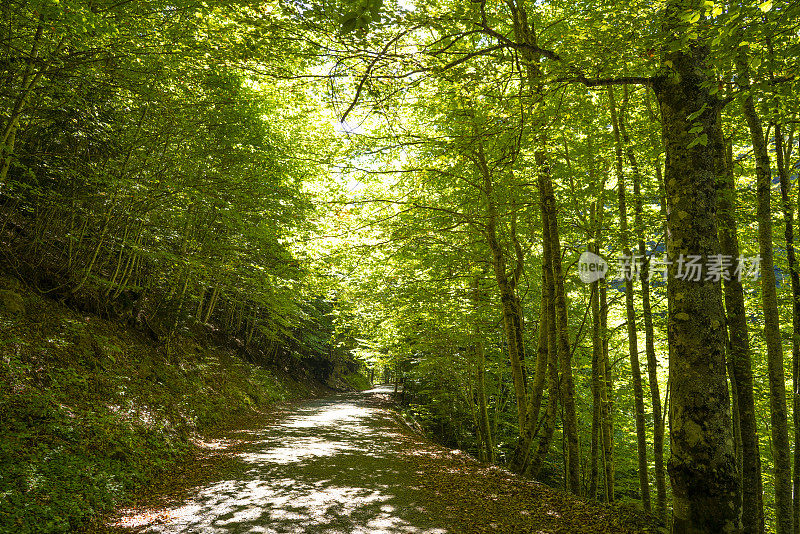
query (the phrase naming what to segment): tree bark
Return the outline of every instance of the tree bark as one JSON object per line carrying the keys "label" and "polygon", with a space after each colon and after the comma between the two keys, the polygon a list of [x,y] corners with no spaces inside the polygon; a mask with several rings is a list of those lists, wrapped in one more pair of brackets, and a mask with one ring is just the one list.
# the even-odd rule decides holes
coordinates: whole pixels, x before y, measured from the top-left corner
{"label": "tree bark", "polygon": [[[645,327],[645,344],[647,360],[648,377],[653,417],[654,470],[656,486],[656,511],[658,516],[662,521],[666,521],[666,472],[664,460],[664,441],[665,429],[663,423],[662,410],[658,377],[658,363],[655,350],[654,333],[650,295],[649,272],[649,260],[644,259],[640,275],[641,285],[643,318]],[[633,172],[634,182],[635,212],[635,226],[639,236],[644,235],[644,228],[641,222],[642,202],[639,180],[640,175],[638,170]],[[646,249],[644,239],[640,237],[638,244],[639,253],[642,258],[646,258]],[[636,168],[635,160],[631,164]]]}
{"label": "tree bark", "polygon": [[[738,423],[741,447],[742,517],[744,532],[760,533],[764,531],[760,456],[753,388],[749,339],[742,284],[738,277],[733,276],[724,281],[724,293],[729,339],[729,360],[734,384],[733,391],[737,399]],[[736,201],[731,148],[726,148],[720,128],[715,144],[718,156],[718,168],[719,184],[717,216],[721,253],[737,259],[740,254],[735,209]]]}
{"label": "tree bark", "polygon": [[607,285],[606,280],[600,280],[599,287],[601,332],[603,349],[601,367],[602,379],[604,386],[601,390],[601,405],[603,449],[604,478],[606,499],[609,503],[615,501],[615,475],[614,444],[614,377],[609,356],[608,316]]}
{"label": "tree bark", "polygon": [[664,429],[658,377],[658,363],[655,350],[654,331],[650,296],[649,265],[645,242],[645,228],[642,221],[643,205],[641,190],[642,176],[634,150],[629,137],[627,127],[628,87],[623,85],[624,97],[623,107],[620,116],[620,129],[628,160],[631,167],[634,193],[634,229],[638,238],[638,252],[642,259],[642,268],[640,275],[642,302],[642,312],[645,329],[645,344],[650,394],[653,417],[653,428],[654,470],[656,486],[656,508],[657,516],[666,523],[666,473],[664,461]]}
{"label": "tree bark", "polygon": [[485,352],[480,330],[479,316],[480,306],[484,299],[480,289],[480,275],[476,275],[473,284],[473,301],[475,309],[474,332],[475,336],[474,343],[474,348],[476,359],[476,380],[478,411],[477,417],[479,433],[481,437],[484,454],[486,460],[493,463],[495,462],[495,454],[488,412],[487,403],[485,379]]}
{"label": "tree bark", "polygon": [[548,400],[536,449],[525,471],[525,475],[537,477],[550,446],[555,427],[558,410],[559,388],[557,341],[552,271],[550,230],[550,226],[547,221],[549,215],[543,199],[541,197],[543,240],[543,292],[547,295],[543,298],[543,302],[546,306],[541,313],[547,317],[541,324],[546,329],[540,333],[540,341],[544,342],[547,355]]}
{"label": "tree bark", "polygon": [[563,422],[567,453],[567,468],[566,477],[568,490],[576,495],[580,495],[580,473],[579,440],[577,426],[577,417],[575,408],[574,385],[572,373],[567,311],[558,224],[555,200],[549,169],[541,153],[537,153],[537,163],[539,170],[539,189],[546,207],[549,245],[553,285],[558,358],[561,375],[561,399],[563,406]]}
{"label": "tree bark", "polygon": [[492,254],[492,262],[500,295],[504,327],[508,349],[517,408],[518,430],[521,440],[525,432],[527,416],[527,397],[523,359],[524,353],[522,331],[522,317],[520,303],[516,293],[516,284],[522,265],[519,256],[511,276],[507,271],[506,259],[497,237],[497,208],[494,196],[492,172],[486,160],[482,147],[481,146],[475,155],[475,161],[483,177],[483,188],[486,204],[486,213],[485,236]]}
{"label": "tree bark", "polygon": [[212,293],[202,321],[204,324],[208,324],[215,308],[218,300],[219,292],[219,285],[215,285],[214,289]]}
{"label": "tree bark", "polygon": [[514,471],[525,472],[530,461],[532,445],[538,434],[543,423],[540,419],[541,406],[548,370],[549,351],[548,350],[549,312],[551,288],[548,284],[549,278],[547,272],[549,268],[547,259],[543,259],[542,266],[542,276],[541,301],[537,342],[537,351],[534,376],[528,397],[527,420],[526,427],[516,464],[512,466]]}
{"label": "tree bark", "polygon": [[[673,534],[741,532],[741,524],[736,465],[732,443],[730,408],[726,376],[725,357],[726,336],[720,283],[709,280],[694,281],[676,277],[677,264],[670,265],[671,282],[668,286],[670,309],[668,324],[671,345],[670,368],[671,395],[670,416],[671,455],[669,469],[673,491]],[[708,50],[701,41],[692,40],[692,46],[683,45],[675,36],[674,46],[664,52],[665,72],[654,79],[653,86],[660,105],[663,124],[662,133],[666,155],[665,186],[667,205],[668,253],[673,262],[681,255],[694,254],[706,258],[720,251],[715,217],[716,205],[715,163],[713,149],[700,143],[694,143],[693,122],[689,117],[696,113],[705,134],[713,140],[721,126],[714,111],[719,104],[716,95],[709,95],[706,62]],[[681,17],[688,9],[703,10],[700,0],[670,0],[665,7],[662,29],[666,35],[683,35],[686,29]]]}
{"label": "tree bark", "polygon": [[783,213],[785,226],[784,234],[787,250],[787,259],[790,272],[792,299],[792,324],[793,328],[792,343],[793,394],[794,440],[795,445],[793,477],[792,482],[793,492],[793,532],[800,532],[800,454],[797,449],[800,442],[800,426],[797,421],[800,416],[800,396],[798,392],[800,386],[798,372],[800,368],[800,276],[798,272],[794,234],[794,208],[790,198],[789,160],[791,155],[793,134],[789,135],[790,141],[785,149],[782,127],[781,123],[775,123],[775,146],[777,169],[779,174]]}
{"label": "tree bark", "polygon": [[[599,449],[602,445],[602,429],[601,388],[605,387],[601,380],[601,374],[600,367],[602,362],[603,350],[601,334],[599,286],[599,281],[593,281],[590,288],[590,299],[592,314],[592,337],[591,386],[593,403],[592,422],[592,429],[589,472],[590,471],[588,498],[593,499],[597,498]],[[592,207],[592,224],[597,226],[596,215],[598,208],[602,211],[602,205],[597,201]],[[599,254],[599,244],[595,241],[590,246],[590,251],[595,254]]]}
{"label": "tree bark", "polygon": [[[604,396],[602,391],[606,386],[601,368],[603,364],[603,333],[601,329],[600,293],[600,284],[599,279],[591,283],[590,294],[590,303],[592,315],[592,337],[591,386],[593,403],[590,460],[589,498],[596,499],[599,474],[598,463],[604,440],[603,400]],[[596,255],[600,254],[604,206],[605,178],[600,181],[596,198],[591,207],[590,218],[589,250]],[[590,181],[596,184],[596,176],[595,157],[590,136],[588,143],[588,147],[590,155]],[[602,466],[605,473],[605,460]]]}
{"label": "tree bark", "polygon": [[620,120],[617,115],[613,87],[609,85],[608,90],[612,129],[615,141],[615,153],[621,245],[623,255],[630,259],[631,273],[625,273],[625,300],[629,356],[631,368],[631,376],[634,394],[635,421],[637,437],[638,469],[641,501],[644,509],[649,513],[651,509],[648,469],[646,433],[644,414],[643,388],[639,361],[638,350],[636,316],[634,305],[634,261],[629,243],[626,202],[625,179],[622,162],[622,142],[620,138]]}
{"label": "tree bark", "polygon": [[770,392],[771,428],[774,458],[776,528],[777,534],[789,534],[793,529],[792,486],[790,448],[788,433],[788,420],[782,345],[774,268],[772,236],[771,185],[770,160],[762,126],[756,111],[753,97],[749,90],[749,69],[745,47],[740,45],[736,61],[738,80],[744,91],[740,102],[750,132],[756,163],[757,214],[760,258],[760,272],[764,321],[764,334],[767,351],[767,360]]}

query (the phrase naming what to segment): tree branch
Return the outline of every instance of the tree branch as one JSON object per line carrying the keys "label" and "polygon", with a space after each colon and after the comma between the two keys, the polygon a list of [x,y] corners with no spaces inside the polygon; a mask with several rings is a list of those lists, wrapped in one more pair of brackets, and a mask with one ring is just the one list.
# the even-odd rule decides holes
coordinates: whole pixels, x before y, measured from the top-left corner
{"label": "tree branch", "polygon": [[576,81],[581,83],[588,87],[594,87],[616,85],[639,85],[652,86],[652,77],[639,77],[635,76],[612,78],[588,78],[580,72],[577,77],[558,81]]}
{"label": "tree branch", "polygon": [[358,84],[355,95],[353,100],[344,113],[340,121],[343,123],[349,114],[357,104],[364,86],[371,73],[372,70],[380,59],[385,56],[391,46],[397,42],[401,38],[417,28],[413,28],[401,32],[393,38],[388,41],[379,54],[374,57]]}
{"label": "tree branch", "polygon": [[442,71],[445,71],[449,69],[467,61],[473,58],[493,52],[500,49],[507,48],[508,46],[504,44],[499,44],[494,46],[484,49],[469,53],[465,55],[460,58],[449,63],[442,67]]}

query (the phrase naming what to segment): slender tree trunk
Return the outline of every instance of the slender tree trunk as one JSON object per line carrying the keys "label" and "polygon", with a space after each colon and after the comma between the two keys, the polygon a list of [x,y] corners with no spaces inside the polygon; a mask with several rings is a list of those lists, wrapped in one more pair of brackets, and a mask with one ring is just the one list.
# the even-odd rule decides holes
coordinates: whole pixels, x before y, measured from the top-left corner
{"label": "slender tree trunk", "polygon": [[[603,278],[597,281],[597,301],[599,317],[599,358],[598,367],[600,381],[599,385],[600,401],[600,443],[602,448],[603,472],[603,492],[607,503],[614,501],[614,405],[613,393],[614,389],[614,379],[608,354],[608,313],[607,280]],[[599,254],[601,248],[605,199],[605,179],[597,198],[597,222],[594,241],[595,253]]]}
{"label": "slender tree trunk", "polygon": [[476,380],[478,411],[477,415],[479,432],[482,440],[482,447],[485,460],[495,463],[495,454],[488,412],[485,378],[485,352],[483,342],[481,335],[479,319],[480,305],[485,299],[482,297],[480,289],[480,275],[476,275],[473,284],[473,299],[475,310],[474,330],[475,336],[474,344],[476,359]]}
{"label": "slender tree trunk", "polygon": [[591,285],[590,296],[592,311],[592,359],[591,368],[592,372],[591,385],[593,402],[592,429],[589,472],[590,472],[588,498],[593,499],[597,498],[599,450],[602,440],[602,431],[601,388],[602,388],[600,367],[602,356],[602,344],[600,326],[599,282],[595,281]]}
{"label": "slender tree trunk", "polygon": [[552,277],[554,284],[554,301],[558,356],[561,374],[561,398],[563,406],[563,415],[564,433],[567,447],[567,470],[566,474],[568,491],[580,495],[580,470],[579,443],[572,371],[566,300],[557,215],[556,204],[549,168],[543,158],[544,154],[538,153],[537,162],[539,169],[539,189],[546,207],[550,256],[552,268]]}
{"label": "slender tree trunk", "polygon": [[631,271],[625,274],[625,299],[628,343],[632,382],[634,394],[635,420],[637,436],[638,468],[641,500],[644,510],[649,513],[651,509],[648,469],[646,432],[644,416],[644,398],[640,366],[639,362],[636,317],[634,305],[634,292],[635,262],[629,244],[626,201],[626,185],[622,157],[622,143],[620,137],[619,120],[617,116],[613,86],[609,86],[608,91],[612,128],[615,140],[615,153],[621,244],[623,255],[630,260]]}
{"label": "slender tree trunk", "polygon": [[608,320],[607,284],[606,280],[599,280],[600,315],[600,328],[602,339],[602,357],[600,369],[602,374],[601,403],[601,410],[604,476],[606,502],[613,502],[615,498],[614,430],[613,426],[614,416],[614,378],[609,356],[607,318]]}
{"label": "slender tree trunk", "polygon": [[[484,444],[485,440],[482,434],[483,430],[479,422],[477,402],[476,396],[477,392],[477,348],[473,343],[471,353],[471,358],[466,361],[466,372],[463,380],[459,380],[463,385],[462,392],[466,406],[472,419],[473,427],[476,437],[476,441],[477,457],[480,462],[486,462],[487,460]],[[329,356],[333,350],[329,349]]]}
{"label": "slender tree trunk", "polygon": [[13,158],[13,153],[17,132],[17,127],[15,125],[8,138],[5,145],[2,150],[4,156],[0,165],[0,186],[4,185],[10,169]]}
{"label": "slender tree trunk", "polygon": [[[792,376],[793,398],[794,445],[793,500],[793,505],[795,532],[800,532],[800,492],[800,377],[800,351],[795,354],[793,346]],[[792,125],[789,131],[788,140],[783,156],[784,164],[784,172],[788,174],[788,169],[792,168],[791,159],[794,142],[795,126]],[[794,328],[793,342],[800,342],[800,330]],[[800,188],[798,194],[798,218],[800,218]],[[799,299],[796,298],[792,306],[797,305]]]}
{"label": "slender tree trunk", "polygon": [[[602,459],[602,470],[605,476],[606,471],[605,442],[607,438],[604,433],[606,428],[604,403],[607,403],[606,382],[604,376],[604,343],[603,320],[601,316],[600,278],[591,283],[590,294],[590,304],[592,315],[592,359],[591,366],[592,372],[591,385],[593,402],[592,431],[590,455],[590,466],[589,497],[596,500],[599,476],[598,461]],[[602,179],[597,180],[596,158],[592,138],[587,139],[589,155],[589,182],[598,184],[596,198],[590,209],[589,251],[600,256],[604,218],[604,206],[606,179],[604,174]],[[609,494],[607,486],[604,482],[604,496],[608,502],[613,490]]]}
{"label": "slender tree trunk", "polygon": [[[235,335],[239,336],[242,332],[242,327],[246,316],[247,304],[247,299],[244,299],[238,313],[236,322],[235,331]],[[183,291],[185,294],[186,285]],[[372,383],[372,379],[370,379],[370,383]]]}
{"label": "slender tree trunk", "polygon": [[[10,112],[0,134],[0,188],[4,185],[11,165],[20,118],[24,111],[31,94],[39,83],[46,69],[42,67],[33,75],[33,66],[39,61],[39,51],[46,22],[44,15],[40,15],[32,47],[26,62],[26,66],[19,86],[22,90],[16,91],[17,98],[13,108]],[[58,44],[56,51],[60,50],[62,45]]]}
{"label": "slender tree trunk", "polygon": [[186,269],[185,279],[178,299],[178,304],[176,308],[174,319],[172,325],[170,329],[170,337],[176,332],[179,325],[180,317],[184,305],[185,299],[185,295],[191,278],[191,274],[188,267]]}
{"label": "slender tree trunk", "polygon": [[198,301],[197,309],[195,315],[197,322],[201,322],[203,307],[204,307],[205,297],[207,290],[201,283],[200,294]]}
{"label": "slender tree trunk", "polygon": [[478,401],[478,413],[479,423],[483,440],[483,447],[485,451],[486,460],[494,464],[496,459],[494,446],[488,412],[488,406],[486,394],[485,373],[485,352],[483,343],[480,339],[477,344],[477,379]]}
{"label": "slender tree trunk", "polygon": [[484,193],[486,197],[486,220],[485,231],[487,242],[492,253],[493,264],[496,280],[500,294],[504,328],[506,337],[517,406],[518,430],[521,442],[525,431],[527,416],[527,399],[524,364],[523,365],[524,351],[521,332],[522,326],[521,308],[516,293],[517,272],[522,268],[519,256],[512,275],[507,272],[506,258],[497,237],[497,208],[494,196],[492,175],[481,146],[476,155],[476,163],[483,177]]}
{"label": "slender tree trunk", "polygon": [[89,278],[95,265],[96,260],[103,245],[108,228],[111,215],[111,207],[109,206],[104,217],[99,237],[90,259],[79,282],[72,288],[71,293],[74,294],[78,292]]}
{"label": "slender tree trunk", "polygon": [[497,372],[497,400],[494,407],[494,412],[492,418],[492,434],[496,436],[498,432],[500,413],[504,412],[505,404],[506,390],[504,386],[504,378],[502,372]]}
{"label": "slender tree trunk", "polygon": [[546,260],[543,260],[542,271],[542,290],[537,343],[537,349],[534,378],[530,390],[528,398],[527,423],[521,446],[519,458],[514,470],[520,472],[526,472],[530,458],[532,445],[539,432],[541,423],[540,418],[541,405],[548,371],[548,324],[549,316],[548,311],[551,288],[546,286],[548,278],[545,270],[549,269]]}
{"label": "slender tree trunk", "polygon": [[654,332],[650,297],[649,266],[645,242],[645,228],[642,221],[643,204],[641,190],[642,177],[636,156],[627,131],[628,87],[623,85],[624,101],[619,124],[628,159],[632,172],[634,195],[634,228],[638,237],[638,252],[642,259],[642,269],[640,274],[642,301],[642,311],[645,328],[645,344],[653,420],[654,468],[657,494],[656,511],[659,518],[666,523],[666,472],[664,460],[664,431],[658,377],[658,364],[655,351]]}
{"label": "slender tree trunk", "polygon": [[[71,274],[74,265],[76,256],[79,249],[88,224],[88,217],[84,217],[82,225],[77,237],[74,236],[71,228],[69,239],[67,265],[67,269]],[[75,216],[74,212],[71,216]],[[73,224],[72,220],[70,224]]]}
{"label": "slender tree trunk", "polygon": [[543,79],[539,58],[534,53],[537,43],[537,37],[534,25],[529,22],[524,4],[518,0],[511,0],[507,3],[513,15],[513,30],[517,42],[529,45],[520,49],[520,57],[523,63],[530,92],[529,99],[536,134],[534,156],[538,169],[538,180],[540,193],[544,198],[548,213],[547,222],[543,221],[543,226],[548,226],[549,236],[543,240],[550,242],[551,252],[552,277],[554,292],[552,301],[554,310],[550,326],[556,337],[558,359],[562,373],[560,390],[564,411],[563,420],[567,454],[566,480],[568,489],[576,494],[580,494],[580,454],[574,394],[565,289],[561,260],[561,250],[555,202],[547,152],[547,124],[542,105],[544,93]]}
{"label": "slender tree trunk", "polygon": [[781,337],[774,266],[772,238],[771,177],[770,160],[762,126],[756,111],[753,98],[749,91],[749,69],[746,52],[742,46],[736,60],[739,82],[744,91],[741,101],[742,109],[749,128],[756,161],[757,210],[760,262],[760,271],[764,320],[764,334],[766,345],[770,392],[771,426],[774,460],[776,527],[777,534],[789,534],[793,529],[792,486],[790,448],[788,433],[788,421],[783,360],[783,350]]}
{"label": "slender tree trunk", "polygon": [[125,226],[122,238],[120,242],[120,247],[115,264],[115,269],[106,289],[104,292],[106,299],[110,295],[114,287],[123,264],[123,258],[126,242],[129,234],[130,226],[130,221]]}
{"label": "slender tree trunk", "polygon": [[798,368],[800,368],[800,277],[798,273],[794,235],[794,207],[790,199],[791,194],[788,163],[791,155],[793,137],[790,133],[790,142],[787,150],[784,146],[784,141],[781,123],[775,123],[775,149],[777,161],[777,169],[779,174],[783,213],[785,225],[784,235],[787,249],[787,257],[790,273],[792,296],[792,323],[793,327],[792,344],[793,392],[794,441],[795,445],[793,478],[792,482],[793,490],[793,532],[800,532],[800,454],[797,449],[800,442],[800,426],[797,421],[800,414],[800,395],[798,395]]}
{"label": "slender tree trunk", "polygon": [[739,405],[737,386],[733,360],[731,353],[730,336],[728,342],[728,355],[726,359],[726,368],[728,373],[730,385],[732,414],[734,445],[734,454],[736,458],[737,466],[737,471],[739,474],[739,491],[743,492],[743,481],[742,477],[743,465],[742,440]]}
{"label": "slender tree trunk", "polygon": [[116,288],[111,296],[112,301],[118,297],[129,283],[135,264],[137,261],[139,256],[137,249],[141,244],[143,237],[141,222],[138,229],[138,234],[136,238],[128,259],[124,268],[122,277]]}
{"label": "slender tree trunk", "polygon": [[[598,469],[599,451],[602,446],[603,439],[602,430],[602,402],[601,389],[606,386],[601,380],[602,375],[601,370],[603,351],[600,311],[599,279],[591,283],[590,292],[590,302],[592,314],[592,335],[591,386],[593,403],[591,443],[589,473],[589,498],[596,499],[599,474]],[[598,212],[602,212],[603,208],[602,202],[604,185],[603,180],[597,200],[592,204],[590,218],[594,233],[591,237],[592,242],[589,247],[590,252],[599,255],[600,250],[599,243],[600,229],[601,225],[598,219]],[[590,178],[594,178],[594,165],[591,164]]]}
{"label": "slender tree trunk", "polygon": [[542,198],[543,240],[543,279],[542,283],[543,299],[542,320],[539,341],[545,344],[545,350],[547,354],[548,400],[536,450],[527,466],[526,475],[536,477],[539,473],[544,460],[549,450],[558,414],[559,385],[555,315],[551,254],[550,226],[547,222],[548,213]]}
{"label": "slender tree trunk", "polygon": [[245,346],[246,349],[250,347],[252,342],[253,337],[257,324],[257,313],[255,307],[251,316],[250,325],[246,335]]}
{"label": "slender tree trunk", "polygon": [[204,315],[203,318],[203,323],[208,324],[217,302],[219,294],[219,285],[216,285],[214,288]]}
{"label": "slender tree trunk", "polygon": [[[649,261],[645,259],[641,273],[643,317],[645,326],[645,337],[649,385],[653,417],[653,428],[654,468],[656,487],[656,511],[659,518],[666,522],[666,471],[664,459],[664,444],[665,428],[663,423],[662,410],[658,379],[658,363],[655,351],[654,332],[650,295],[649,272]],[[635,182],[634,193],[637,198],[637,211],[641,214],[641,197]],[[645,241],[640,239],[638,244],[639,252],[642,257],[646,257]]]}
{"label": "slender tree trunk", "polygon": [[[742,517],[744,532],[758,534],[764,531],[760,456],[754,398],[750,348],[743,288],[739,277],[733,276],[723,282],[729,341],[729,359],[738,416],[738,424],[741,447]],[[719,237],[722,254],[736,259],[740,256],[735,209],[736,201],[731,149],[725,146],[720,129],[714,140],[717,153],[719,185],[717,217],[719,226]]]}
{"label": "slender tree trunk", "polygon": [[558,414],[558,401],[560,396],[559,392],[560,388],[558,372],[558,357],[554,347],[555,341],[555,323],[552,319],[554,310],[551,302],[550,318],[548,320],[548,342],[550,346],[548,364],[548,400],[545,414],[536,449],[525,472],[526,476],[537,477],[541,470],[544,461],[550,448]]}

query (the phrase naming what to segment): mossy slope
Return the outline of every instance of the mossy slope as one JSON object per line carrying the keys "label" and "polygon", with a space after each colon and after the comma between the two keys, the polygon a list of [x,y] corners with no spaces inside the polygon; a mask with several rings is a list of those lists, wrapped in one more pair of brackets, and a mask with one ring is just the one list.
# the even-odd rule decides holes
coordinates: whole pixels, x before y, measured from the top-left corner
{"label": "mossy slope", "polygon": [[17,282],[2,278],[0,287],[13,287],[24,309],[0,309],[0,533],[67,532],[122,501],[136,490],[164,473],[193,452],[192,438],[205,431],[228,424],[282,400],[310,396],[326,388],[309,380],[294,380],[281,370],[268,370],[245,362],[230,351],[182,337],[159,345],[142,334],[114,322],[75,312],[53,301],[22,290]]}

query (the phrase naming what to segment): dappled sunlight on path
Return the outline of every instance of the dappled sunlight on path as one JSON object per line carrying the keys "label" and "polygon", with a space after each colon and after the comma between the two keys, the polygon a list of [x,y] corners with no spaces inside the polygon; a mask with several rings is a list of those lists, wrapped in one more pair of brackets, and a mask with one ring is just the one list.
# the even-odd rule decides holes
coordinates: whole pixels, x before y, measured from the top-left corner
{"label": "dappled sunlight on path", "polygon": [[240,445],[233,456],[235,461],[224,477],[196,489],[182,503],[157,510],[150,509],[133,511],[118,519],[117,525],[133,532],[262,533],[385,533],[438,534],[448,532],[437,526],[433,515],[425,506],[425,493],[413,485],[414,469],[411,459],[402,453],[402,443],[406,437],[398,431],[398,425],[388,412],[375,406],[375,400],[387,392],[378,389],[366,394],[351,394],[308,401],[294,407],[291,412],[262,429],[233,432],[226,436],[228,441]]}
{"label": "dappled sunlight on path", "polygon": [[534,533],[538,534],[659,532],[638,512],[625,516],[596,502],[589,502],[517,476],[497,466],[481,464],[467,454],[438,446],[406,427],[389,408],[389,389],[377,389],[365,393],[340,395],[292,404],[278,413],[259,417],[244,428],[201,443],[209,453],[192,472],[201,478],[190,481],[174,477],[166,487],[152,492],[150,505],[121,512],[103,534],[230,533],[411,534]]}

